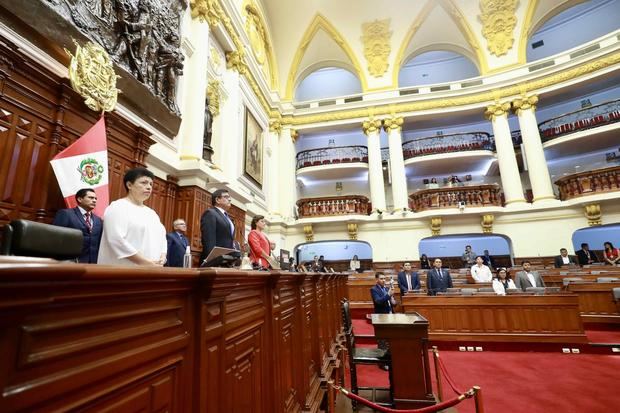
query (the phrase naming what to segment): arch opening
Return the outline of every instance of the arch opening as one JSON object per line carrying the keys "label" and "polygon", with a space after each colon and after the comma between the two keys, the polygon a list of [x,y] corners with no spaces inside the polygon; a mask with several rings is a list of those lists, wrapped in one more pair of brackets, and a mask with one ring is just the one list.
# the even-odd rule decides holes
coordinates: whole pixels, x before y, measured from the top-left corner
{"label": "arch opening", "polygon": [[449,50],[436,49],[426,51],[412,55],[400,69],[398,79],[398,83],[399,87],[405,87],[450,82],[480,76],[480,71],[471,58],[462,53]]}

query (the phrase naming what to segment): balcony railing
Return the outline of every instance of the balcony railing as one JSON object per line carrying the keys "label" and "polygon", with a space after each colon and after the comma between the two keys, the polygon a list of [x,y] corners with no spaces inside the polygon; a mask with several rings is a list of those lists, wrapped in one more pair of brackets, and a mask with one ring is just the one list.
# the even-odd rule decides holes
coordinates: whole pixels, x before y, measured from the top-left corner
{"label": "balcony railing", "polygon": [[296,161],[296,168],[298,169],[306,167],[333,164],[360,162],[368,163],[368,149],[364,146],[342,146],[340,147],[326,147],[302,151],[297,154]]}
{"label": "balcony railing", "polygon": [[403,143],[403,155],[405,160],[416,157],[435,154],[467,151],[480,150],[484,150],[495,151],[495,146],[494,139],[487,132],[470,132],[429,137],[411,140]]}
{"label": "balcony railing", "polygon": [[435,209],[454,208],[458,208],[462,202],[465,207],[502,206],[500,187],[495,184],[486,184],[484,185],[455,187],[447,188],[427,189],[421,190],[410,195],[410,208],[417,212]]}
{"label": "balcony railing", "polygon": [[542,141],[545,142],[576,131],[584,130],[620,121],[620,100],[608,102],[565,114],[542,122],[538,125]]}
{"label": "balcony railing", "polygon": [[620,190],[620,166],[577,173],[563,177],[554,183],[559,187],[561,201],[588,195],[606,193]]}
{"label": "balcony railing", "polygon": [[297,201],[298,212],[299,218],[303,218],[327,216],[346,215],[350,214],[367,215],[371,212],[371,205],[368,198],[364,196],[353,195],[348,196],[313,198],[301,199]]}

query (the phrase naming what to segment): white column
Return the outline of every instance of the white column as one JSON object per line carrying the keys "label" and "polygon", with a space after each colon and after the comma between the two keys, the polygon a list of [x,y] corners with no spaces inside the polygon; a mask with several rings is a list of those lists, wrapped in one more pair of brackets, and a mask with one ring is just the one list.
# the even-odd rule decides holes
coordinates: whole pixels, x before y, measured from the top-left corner
{"label": "white column", "polygon": [[497,155],[506,207],[514,204],[525,203],[524,196],[514,149],[507,117],[507,114],[510,108],[510,103],[499,103],[488,107],[485,113],[486,117],[491,120],[494,134]]}
{"label": "white column", "polygon": [[207,75],[209,47],[209,25],[197,19],[190,19],[188,31],[188,36],[195,48],[185,61],[184,68],[184,76],[182,76],[182,99],[180,103],[182,114],[182,121],[178,135],[178,145],[180,160],[202,160],[205,109],[207,86]]}
{"label": "white column", "polygon": [[279,178],[279,163],[280,159],[279,152],[279,137],[282,130],[279,120],[272,120],[270,123],[266,141],[266,162],[264,162],[265,170],[265,192],[268,214],[272,216],[280,215],[280,208],[279,189],[280,185]]}
{"label": "white column", "polygon": [[[222,170],[228,182],[235,182],[242,172],[243,153],[244,149],[243,132],[244,118],[243,105],[241,101],[240,78],[238,71],[228,69],[223,74],[223,87],[227,90],[229,94],[225,102],[221,103],[220,115],[216,117],[213,126],[212,147],[214,151],[213,160],[217,167]],[[237,150],[231,150],[231,148],[237,148]]]}
{"label": "white column", "polygon": [[368,138],[368,163],[370,190],[372,207],[373,212],[378,211],[386,211],[386,206],[384,185],[381,155],[380,140],[380,135],[381,121],[370,119],[362,123],[363,130]]}
{"label": "white column", "polygon": [[556,199],[550,177],[535,114],[535,110],[538,100],[538,96],[533,95],[516,99],[513,103],[513,108],[518,116],[529,176],[533,194],[533,203],[548,202]]}
{"label": "white column", "polygon": [[297,192],[295,162],[295,156],[296,156],[294,143],[298,135],[296,131],[289,126],[282,128],[279,139],[279,155],[278,159],[279,179],[279,197],[280,213],[285,221],[292,219],[294,216],[295,204],[297,200]]}
{"label": "white column", "polygon": [[392,184],[392,194],[394,206],[394,211],[404,211],[408,206],[408,200],[407,185],[402,147],[402,131],[403,117],[393,117],[384,120],[384,128],[388,134],[388,138]]}

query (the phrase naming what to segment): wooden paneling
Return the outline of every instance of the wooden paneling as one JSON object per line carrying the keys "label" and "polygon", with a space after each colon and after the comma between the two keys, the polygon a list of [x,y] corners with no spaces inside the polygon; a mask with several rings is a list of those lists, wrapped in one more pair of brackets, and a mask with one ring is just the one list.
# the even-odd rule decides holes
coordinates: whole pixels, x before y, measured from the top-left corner
{"label": "wooden paneling", "polygon": [[430,340],[510,341],[537,342],[587,342],[579,312],[579,298],[571,293],[564,295],[526,296],[439,296],[435,297],[410,295],[403,298],[404,312],[409,313],[417,312],[428,320],[430,325]]}
{"label": "wooden paneling", "polygon": [[615,287],[620,287],[620,283],[599,283],[594,282],[590,283],[581,283],[569,284],[568,290],[578,295],[579,299],[579,306],[584,322],[597,322],[620,323],[620,310],[618,305],[614,301],[612,290]]}
{"label": "wooden paneling", "polygon": [[[2,258],[0,262],[0,348],[5,362],[0,364],[0,412],[30,411],[37,412],[77,410],[82,411],[167,412],[317,412],[325,394],[324,381],[332,377],[339,362],[334,351],[340,326],[339,312],[330,316],[342,298],[346,277],[338,274],[304,274],[281,272],[245,272],[217,269],[200,270],[128,268],[55,264],[20,265]],[[318,295],[323,306],[318,306]]]}

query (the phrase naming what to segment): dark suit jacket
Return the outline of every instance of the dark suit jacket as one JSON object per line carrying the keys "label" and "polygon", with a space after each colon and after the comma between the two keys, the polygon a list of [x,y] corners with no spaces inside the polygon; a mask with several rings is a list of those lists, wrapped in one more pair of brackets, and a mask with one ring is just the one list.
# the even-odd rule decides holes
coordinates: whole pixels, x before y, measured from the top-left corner
{"label": "dark suit jacket", "polygon": [[[561,255],[557,256],[555,258],[554,264],[555,268],[560,268],[564,265],[563,262]],[[577,261],[575,256],[573,255],[568,255],[569,261],[572,264],[577,265]]]}
{"label": "dark suit jacket", "polygon": [[371,289],[371,294],[374,306],[374,313],[385,314],[392,313],[392,309],[390,297],[388,293],[388,289],[375,284]]}
{"label": "dark suit jacket", "polygon": [[[213,207],[204,212],[201,218],[201,234],[203,250],[201,256],[201,263],[208,255],[214,247],[233,248],[233,242],[234,240],[229,221],[219,209]],[[220,264],[218,262],[211,263],[209,264],[214,265]]]}
{"label": "dark suit jacket", "polygon": [[437,269],[433,268],[427,272],[427,289],[428,295],[436,295],[437,292],[445,292],[448,288],[452,288],[453,286],[452,280],[448,270],[444,269],[438,270],[441,271],[441,278]]}
{"label": "dark suit jacket", "polygon": [[[534,287],[529,280],[525,271],[521,271],[516,274],[515,279],[515,284],[516,288],[525,292],[527,287]],[[540,275],[537,271],[530,271],[534,277],[536,283],[536,287],[545,287],[544,281]]]}
{"label": "dark suit jacket", "polygon": [[63,209],[58,211],[52,223],[54,225],[81,230],[83,234],[83,246],[81,254],[78,260],[81,263],[97,263],[99,249],[103,228],[101,218],[91,213],[92,231],[89,231],[81,212],[77,206],[73,208]]}
{"label": "dark suit jacket", "polygon": [[170,267],[183,267],[183,260],[188,242],[186,237],[184,235],[183,237],[185,241],[183,242],[177,232],[173,230],[173,232],[166,234],[167,244],[167,260],[165,266]]}
{"label": "dark suit jacket", "polygon": [[[405,272],[402,271],[398,273],[398,284],[402,295],[408,291],[408,285]],[[411,274],[411,278],[412,290],[419,290],[421,287],[419,279],[418,273],[412,270]]]}
{"label": "dark suit jacket", "polygon": [[[576,252],[578,260],[578,261],[581,266],[590,264],[588,263],[588,257],[583,249],[581,249]],[[599,260],[597,256],[594,251],[589,250],[591,260],[594,262],[599,262]]]}

